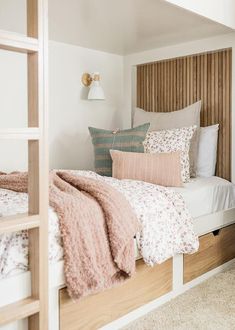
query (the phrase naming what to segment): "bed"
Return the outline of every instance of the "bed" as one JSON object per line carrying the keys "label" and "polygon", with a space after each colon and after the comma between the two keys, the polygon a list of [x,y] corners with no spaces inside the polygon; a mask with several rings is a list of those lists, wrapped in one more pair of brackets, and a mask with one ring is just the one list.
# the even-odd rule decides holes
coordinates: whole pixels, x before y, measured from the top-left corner
{"label": "bed", "polygon": [[[50,280],[49,287],[50,309],[50,330],[70,330],[103,328],[112,330],[120,328],[132,320],[144,314],[208,278],[233,262],[235,257],[235,200],[234,185],[226,180],[231,180],[231,67],[231,49],[227,49],[175,59],[171,59],[148,64],[138,65],[136,70],[137,88],[135,92],[136,102],[133,107],[137,106],[148,112],[172,112],[202,99],[201,126],[220,124],[216,177],[192,179],[181,188],[169,188],[180,194],[193,218],[192,224],[195,234],[199,236],[200,246],[198,251],[192,254],[176,253],[165,261],[151,268],[144,263],[139,250],[138,239],[133,241],[136,251],[136,275],[122,285],[110,289],[95,295],[88,296],[76,304],[69,297],[65,286],[63,252],[56,213],[50,210],[50,264]],[[6,235],[1,242],[0,251],[0,306],[5,305],[30,296],[30,273],[27,269],[27,234],[20,234]],[[26,211],[27,196],[14,193],[0,190],[0,211],[2,215]],[[22,328],[26,330],[27,320],[18,322]],[[212,70],[206,70],[211,63],[215,63]],[[167,120],[167,126],[170,122],[175,128],[175,121]],[[15,329],[14,325],[0,329]],[[167,74],[170,67],[172,74]]]}
{"label": "bed", "polygon": [[[183,188],[169,188],[181,194],[185,201],[190,213],[194,219],[194,224],[195,232],[200,235],[207,231],[206,226],[216,227],[215,223],[201,224],[199,218],[205,216],[230,209],[235,207],[235,185],[222,178],[216,177],[210,178],[201,178],[191,179],[191,183],[186,183]],[[27,270],[27,236],[25,231],[21,235],[18,233],[13,233],[2,235],[0,242],[0,279],[19,274]],[[0,189],[0,211],[1,217],[18,213],[23,213],[27,211],[27,195],[7,190]],[[63,259],[63,250],[59,228],[58,219],[54,211],[50,208],[49,212],[50,216],[49,229],[50,240],[49,259],[51,265],[59,262]],[[136,252],[136,257],[140,258],[139,250],[135,240]],[[87,173],[79,170],[77,174],[82,174]]]}
{"label": "bed", "polygon": [[[51,329],[56,329],[55,324],[62,330],[75,329],[74,324],[77,324],[76,316],[79,307],[83,315],[79,328],[86,324],[94,328],[114,320],[132,310],[150,301],[173,292],[175,287],[183,287],[183,283],[188,283],[235,257],[235,245],[231,241],[231,237],[235,232],[233,224],[235,220],[235,185],[224,179],[217,177],[193,179],[182,188],[169,188],[182,195],[190,212],[193,216],[194,231],[204,240],[203,246],[214,237],[218,242],[209,245],[227,244],[231,246],[227,255],[208,263],[206,257],[204,264],[198,267],[198,263],[203,253],[209,254],[202,246],[196,254],[188,255],[178,255],[153,268],[145,265],[142,259],[136,240],[132,241],[135,245],[137,265],[137,276],[126,283],[120,291],[112,292],[118,288],[108,290],[101,294],[85,298],[84,302],[77,305],[71,302],[64,287],[63,258],[63,252],[57,216],[53,210],[49,209],[50,219],[50,249],[49,253],[51,281],[50,285],[52,304],[55,308],[57,302],[57,312],[52,319]],[[0,244],[0,288],[11,285],[13,289],[17,283],[23,282],[25,286],[21,293],[27,292],[27,281],[29,274],[27,270],[27,235],[24,233],[6,234],[1,237]],[[7,215],[27,211],[27,195],[7,190],[0,189],[0,215]],[[99,299],[103,300],[110,299],[110,295],[115,297],[108,313],[105,317],[103,308],[98,308],[94,317],[96,323],[90,323],[86,316],[88,311],[94,304],[99,305]],[[137,295],[133,297],[128,288],[129,285],[139,288],[135,291]],[[150,282],[146,289],[139,290],[143,280]],[[213,259],[216,250],[209,248],[212,254],[208,256]],[[2,305],[7,303],[3,294],[0,301]],[[76,173],[88,175],[92,172],[76,171]],[[226,232],[218,232],[222,227],[226,227]],[[129,292],[127,300],[124,292]],[[121,303],[123,307],[120,309],[116,309]],[[179,272],[183,278],[176,277]],[[60,303],[60,312],[58,308],[58,299]],[[217,240],[222,236],[222,241]],[[70,325],[66,322],[70,319]]]}
{"label": "bed", "polygon": [[[137,259],[137,275],[119,288],[114,288],[102,293],[88,297],[76,305],[72,302],[63,286],[63,280],[59,274],[57,283],[61,288],[56,299],[60,301],[60,309],[57,315],[57,321],[61,330],[87,328],[96,329],[102,326],[106,329],[118,329],[127,322],[170,299],[199,283],[229,264],[235,256],[235,245],[234,238],[235,232],[234,185],[226,180],[216,177],[210,178],[196,178],[182,188],[177,188],[184,198],[188,207],[194,215],[194,230],[199,235],[200,245],[198,252],[188,255],[178,254],[159,265],[152,267],[146,266],[138,253],[136,255]],[[55,265],[58,274],[62,272],[62,263],[59,270]],[[218,253],[224,248],[225,254]],[[92,309],[92,318],[89,316]],[[138,251],[138,245],[135,250]]]}
{"label": "bed", "polygon": [[214,176],[209,178],[205,178],[199,177],[191,180],[191,182],[185,184],[183,188],[172,188],[178,192],[182,195],[191,214],[194,219],[213,213],[214,213],[234,207],[235,201],[235,185],[228,181],[219,177]]}

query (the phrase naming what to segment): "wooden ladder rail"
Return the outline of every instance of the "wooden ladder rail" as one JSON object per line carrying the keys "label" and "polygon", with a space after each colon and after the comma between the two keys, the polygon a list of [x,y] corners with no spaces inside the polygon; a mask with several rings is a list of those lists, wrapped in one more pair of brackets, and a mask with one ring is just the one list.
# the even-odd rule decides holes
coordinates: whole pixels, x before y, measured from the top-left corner
{"label": "wooden ladder rail", "polygon": [[23,52],[27,54],[28,66],[28,128],[22,129],[10,129],[0,130],[0,139],[23,139],[28,141],[28,173],[29,177],[28,190],[29,199],[28,206],[28,214],[17,215],[0,219],[0,234],[6,232],[12,232],[25,229],[28,229],[29,235],[29,268],[31,272],[31,297],[16,302],[0,308],[0,326],[15,321],[28,317],[29,320],[28,325],[29,330],[48,330],[48,218],[48,146],[47,141],[48,137],[47,110],[48,106],[47,101],[48,81],[47,77],[48,37],[47,26],[48,15],[47,0],[27,0],[27,36],[22,35],[5,31],[0,31],[0,49],[18,52]]}

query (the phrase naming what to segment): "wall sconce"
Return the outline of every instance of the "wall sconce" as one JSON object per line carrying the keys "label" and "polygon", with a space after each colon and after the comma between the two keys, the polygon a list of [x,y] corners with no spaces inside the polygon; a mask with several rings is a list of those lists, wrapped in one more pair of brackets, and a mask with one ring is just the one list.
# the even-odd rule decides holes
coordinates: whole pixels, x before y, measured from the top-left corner
{"label": "wall sconce", "polygon": [[90,87],[90,89],[88,95],[88,100],[105,100],[105,97],[103,89],[100,84],[100,76],[98,72],[96,72],[92,75],[88,74],[90,73],[85,73],[82,75],[82,79],[81,79],[84,86],[89,87]]}

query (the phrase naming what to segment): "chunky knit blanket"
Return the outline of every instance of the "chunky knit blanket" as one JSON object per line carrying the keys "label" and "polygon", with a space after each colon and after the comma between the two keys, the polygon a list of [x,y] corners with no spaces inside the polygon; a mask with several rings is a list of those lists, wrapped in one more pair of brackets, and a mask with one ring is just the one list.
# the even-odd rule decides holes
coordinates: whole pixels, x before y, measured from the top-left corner
{"label": "chunky knit blanket", "polygon": [[[76,176],[68,171],[59,172],[53,171],[50,174],[50,182],[49,197],[50,205],[54,208],[58,215],[60,222],[60,228],[63,241],[64,253],[64,262],[65,278],[69,294],[73,300],[77,300],[86,295],[96,293],[105,289],[113,286],[133,275],[135,271],[135,256],[133,238],[140,228],[137,218],[130,205],[123,195],[114,188],[104,182],[81,176]],[[27,192],[28,182],[28,177],[27,173],[18,173],[6,174],[0,173],[0,188],[13,190],[19,192]]]}

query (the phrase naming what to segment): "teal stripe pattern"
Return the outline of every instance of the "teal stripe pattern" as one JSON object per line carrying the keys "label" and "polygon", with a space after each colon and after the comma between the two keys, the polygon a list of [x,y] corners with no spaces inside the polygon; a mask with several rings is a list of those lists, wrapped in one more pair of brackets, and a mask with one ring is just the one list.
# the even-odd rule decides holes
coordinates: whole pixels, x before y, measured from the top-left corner
{"label": "teal stripe pattern", "polygon": [[90,127],[88,128],[91,136],[94,148],[95,160],[95,169],[98,174],[105,176],[112,176],[112,160],[110,154],[110,150],[117,150],[129,152],[133,152],[144,153],[144,148],[143,144],[150,125],[150,123],[146,123],[137,127],[129,129],[123,130],[107,130]]}

